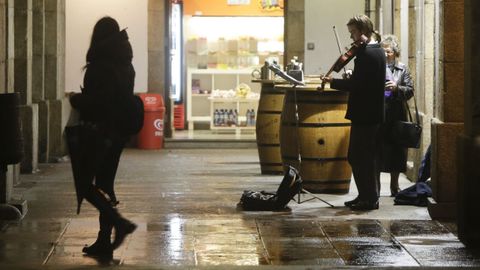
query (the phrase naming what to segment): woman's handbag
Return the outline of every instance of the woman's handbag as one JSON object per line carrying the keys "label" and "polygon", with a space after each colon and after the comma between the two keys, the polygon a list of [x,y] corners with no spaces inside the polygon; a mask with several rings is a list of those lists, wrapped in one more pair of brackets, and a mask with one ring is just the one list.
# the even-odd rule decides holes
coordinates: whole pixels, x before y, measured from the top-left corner
{"label": "woman's handbag", "polygon": [[416,118],[414,122],[406,100],[403,103],[408,113],[409,121],[397,121],[393,123],[390,132],[390,136],[393,142],[398,145],[402,146],[406,148],[419,148],[422,130],[419,120],[419,115],[417,106],[415,96],[413,96],[415,107],[415,116]]}

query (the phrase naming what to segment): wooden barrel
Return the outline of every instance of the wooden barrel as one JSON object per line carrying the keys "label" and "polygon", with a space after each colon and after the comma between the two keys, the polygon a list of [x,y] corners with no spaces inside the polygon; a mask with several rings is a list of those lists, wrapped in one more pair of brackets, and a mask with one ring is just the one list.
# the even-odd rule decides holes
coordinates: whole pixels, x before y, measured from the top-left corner
{"label": "wooden barrel", "polygon": [[[280,134],[281,153],[284,165],[290,165],[298,169],[303,180],[303,187],[307,190],[314,193],[324,193],[343,194],[349,192],[351,173],[351,168],[347,160],[350,126],[350,121],[344,118],[347,105],[347,93],[331,90],[318,93],[315,88],[299,87],[296,91],[299,121],[297,126],[295,114],[295,91],[290,87],[287,91],[282,116]],[[298,153],[301,153],[301,166],[298,168]]]}
{"label": "wooden barrel", "polygon": [[0,94],[0,124],[2,127],[2,132],[0,132],[0,165],[19,163],[23,157],[23,138],[21,130],[20,109],[20,98],[19,93],[8,93],[4,94]]}
{"label": "wooden barrel", "polygon": [[280,147],[280,128],[281,114],[284,102],[285,90],[275,90],[273,81],[262,80],[262,84],[257,116],[256,123],[256,138],[259,156],[261,171],[262,174],[283,174],[283,168]]}

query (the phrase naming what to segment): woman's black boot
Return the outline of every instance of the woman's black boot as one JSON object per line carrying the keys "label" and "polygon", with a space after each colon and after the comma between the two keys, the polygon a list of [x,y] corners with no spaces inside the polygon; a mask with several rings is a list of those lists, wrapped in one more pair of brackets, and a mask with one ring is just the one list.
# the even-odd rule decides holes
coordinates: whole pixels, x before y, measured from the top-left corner
{"label": "woman's black boot", "polygon": [[86,246],[81,250],[88,255],[95,256],[102,256],[109,257],[113,256],[113,250],[111,242],[111,235],[113,226],[109,220],[104,214],[100,213],[99,217],[100,229],[97,239],[91,246]]}
{"label": "woman's black boot", "polygon": [[112,245],[110,241],[110,235],[106,236],[105,232],[99,231],[97,240],[91,245],[90,246],[86,246],[81,250],[86,254],[92,256],[105,257],[109,257],[109,258],[113,257],[113,250]]}
{"label": "woman's black boot", "polygon": [[115,230],[115,238],[112,244],[112,250],[118,248],[123,242],[126,236],[131,233],[135,230],[137,226],[133,223],[126,219],[121,216],[118,212],[105,197],[102,193],[94,187],[92,188],[85,198],[88,201],[99,210],[100,214],[104,216],[109,223],[112,224]]}
{"label": "woman's black boot", "polygon": [[126,219],[122,217],[114,224],[115,232],[115,236],[114,240],[112,244],[113,249],[117,248],[122,244],[124,240],[127,235],[133,233],[137,227],[137,225]]}

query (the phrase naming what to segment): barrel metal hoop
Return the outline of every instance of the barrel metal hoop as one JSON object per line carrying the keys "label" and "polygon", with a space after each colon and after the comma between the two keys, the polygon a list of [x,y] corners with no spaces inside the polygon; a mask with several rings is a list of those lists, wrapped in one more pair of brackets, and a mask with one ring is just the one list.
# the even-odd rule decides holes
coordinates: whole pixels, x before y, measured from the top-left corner
{"label": "barrel metal hoop", "polygon": [[280,144],[265,144],[257,143],[257,146],[260,147],[280,147]]}
{"label": "barrel metal hoop", "polygon": [[[311,127],[313,128],[318,127],[347,127],[351,126],[351,123],[299,123],[298,126],[301,127]],[[296,123],[286,122],[282,122],[282,125],[285,126],[291,126],[296,127],[297,125]]]}
{"label": "barrel metal hoop", "polygon": [[[302,161],[317,161],[322,162],[341,161],[346,161],[347,159],[347,157],[340,157],[326,158],[322,158],[306,157],[302,156]],[[282,154],[282,159],[287,160],[298,160],[298,157],[296,156],[283,156]]]}
{"label": "barrel metal hoop", "polygon": [[265,166],[282,166],[283,164],[284,163],[280,163],[264,162],[260,162],[260,165]]}
{"label": "barrel metal hoop", "polygon": [[264,110],[259,110],[258,113],[261,114],[281,114],[282,111],[278,111]]}
{"label": "barrel metal hoop", "polygon": [[285,90],[281,91],[283,90],[261,90],[261,95],[265,94],[280,95],[285,95],[286,91]]}
{"label": "barrel metal hoop", "polygon": [[[346,101],[338,100],[316,100],[312,99],[306,100],[301,99],[296,102],[299,104],[330,104],[328,105],[335,104],[346,104]],[[295,103],[294,100],[287,99],[287,102],[285,103]]]}

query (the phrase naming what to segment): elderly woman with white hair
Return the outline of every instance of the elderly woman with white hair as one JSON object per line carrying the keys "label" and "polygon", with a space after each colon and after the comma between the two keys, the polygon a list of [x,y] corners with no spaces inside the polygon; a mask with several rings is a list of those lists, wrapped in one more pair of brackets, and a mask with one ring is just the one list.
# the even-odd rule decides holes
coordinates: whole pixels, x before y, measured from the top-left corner
{"label": "elderly woman with white hair", "polygon": [[406,101],[410,99],[414,93],[414,84],[408,68],[405,64],[398,61],[400,54],[400,48],[396,37],[392,35],[384,35],[382,39],[381,44],[385,52],[387,63],[385,90],[385,122],[382,128],[385,135],[383,139],[381,171],[390,173],[391,179],[390,184],[391,196],[395,196],[400,191],[398,182],[400,173],[406,171],[407,153],[407,149],[392,142],[388,135],[393,123],[398,120],[405,121],[407,117],[405,105]]}

